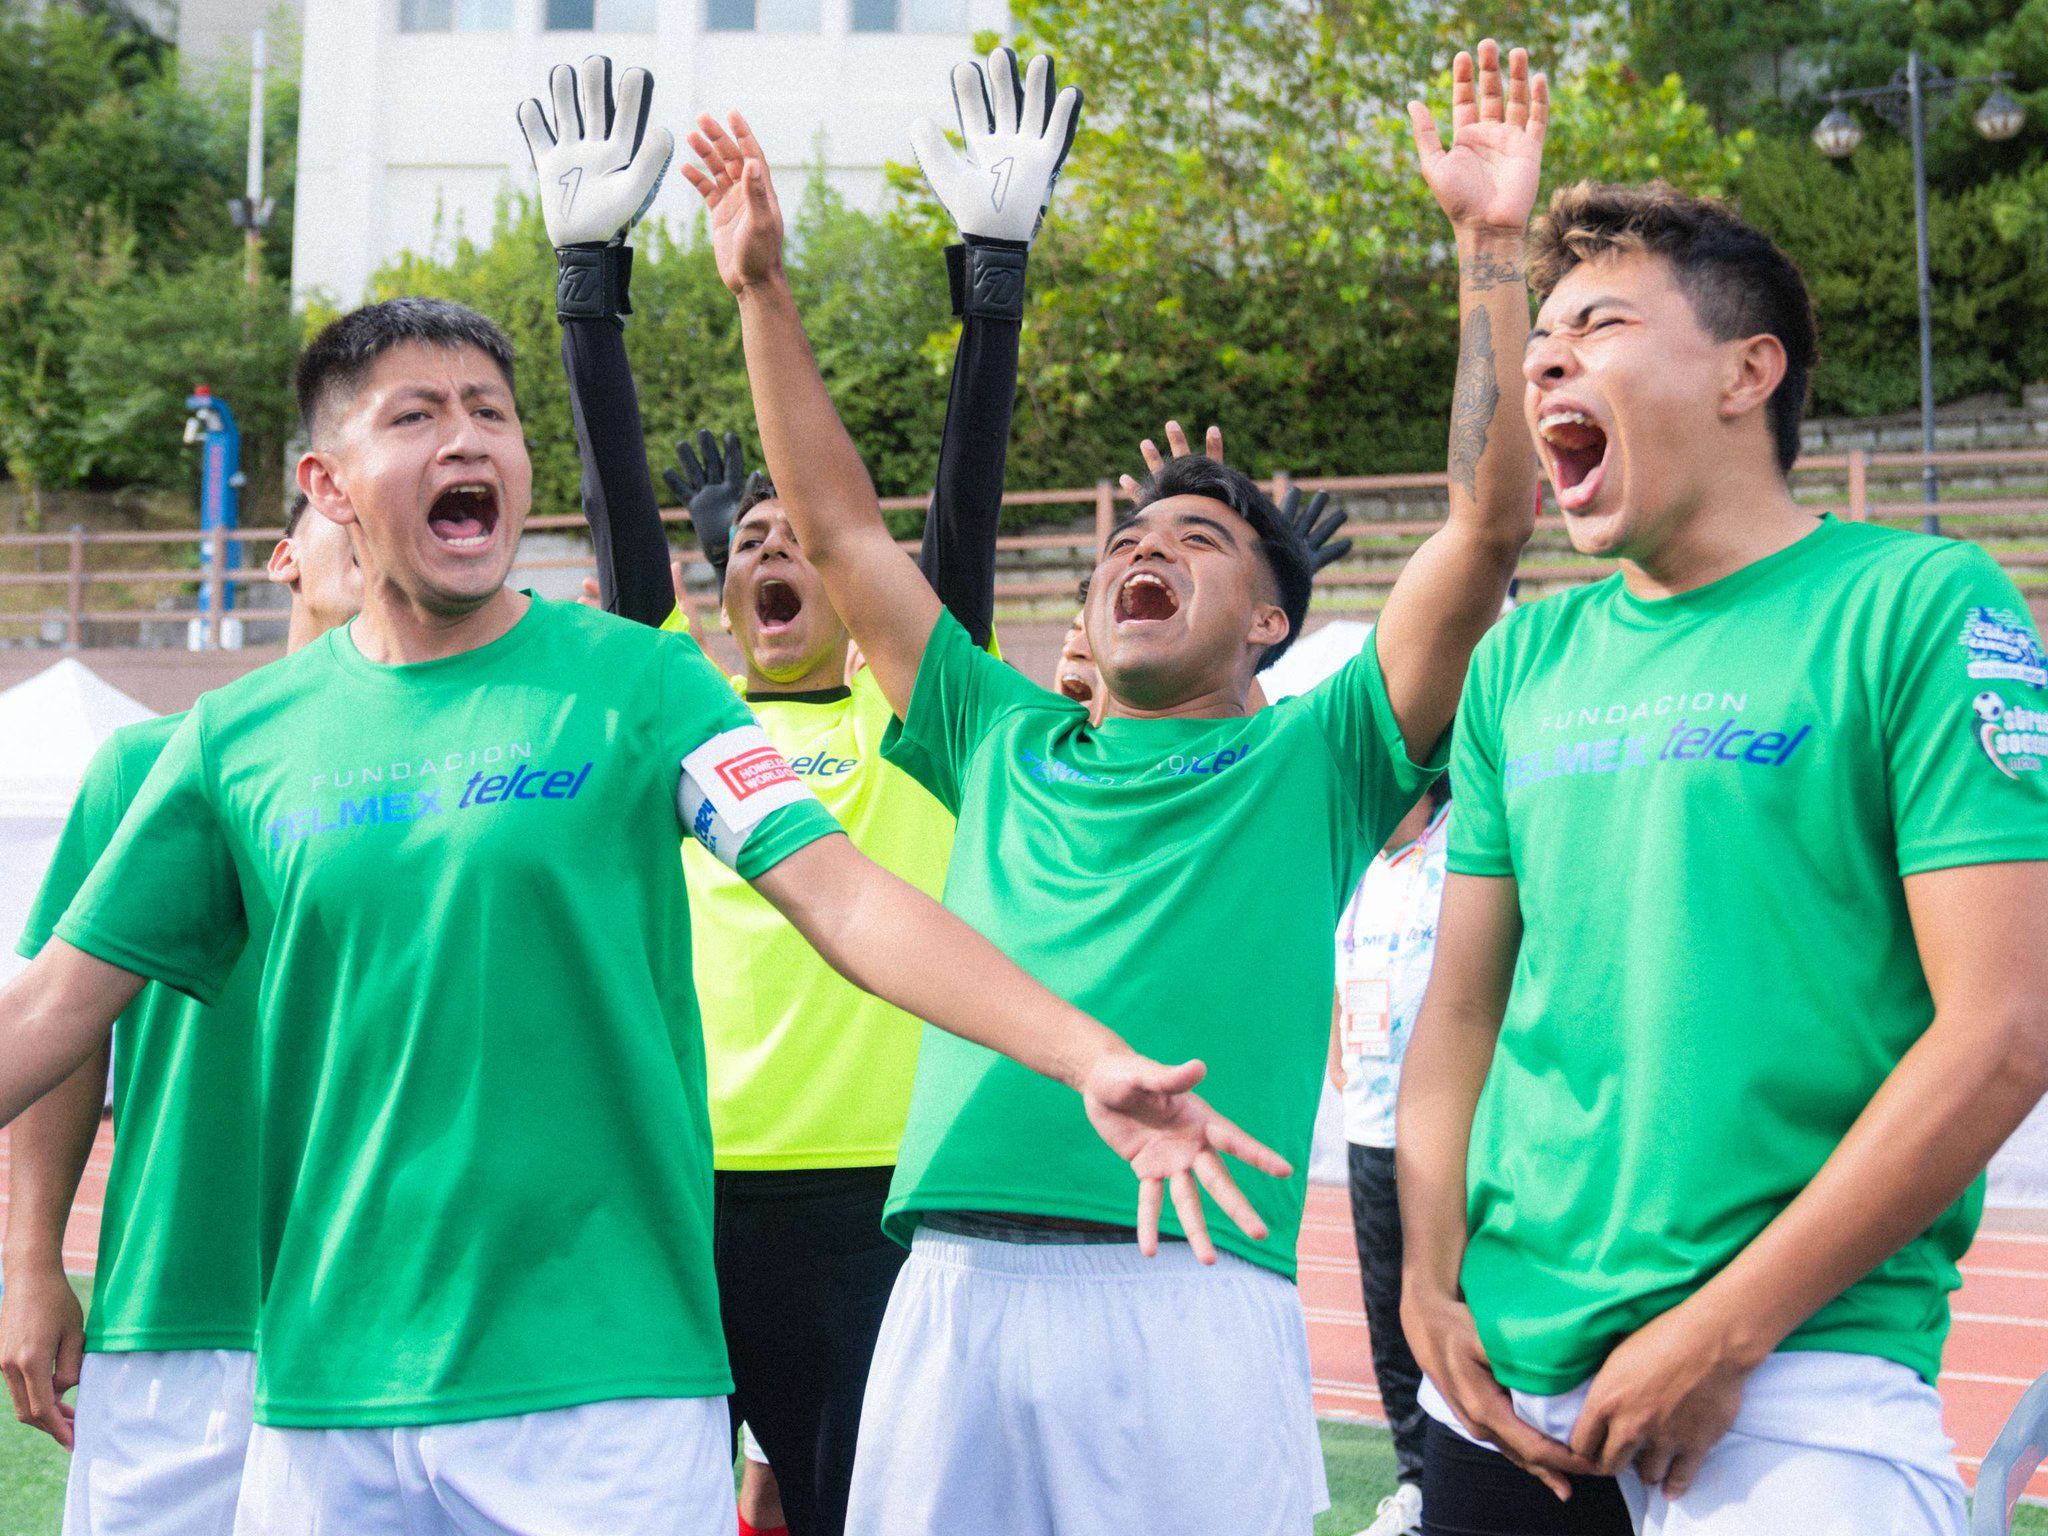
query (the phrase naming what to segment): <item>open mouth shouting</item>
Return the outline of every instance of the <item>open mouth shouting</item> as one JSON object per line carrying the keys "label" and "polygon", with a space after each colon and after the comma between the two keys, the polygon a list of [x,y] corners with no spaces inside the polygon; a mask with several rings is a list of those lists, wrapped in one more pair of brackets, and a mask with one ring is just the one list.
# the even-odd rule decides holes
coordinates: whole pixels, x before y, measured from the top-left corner
{"label": "open mouth shouting", "polygon": [[1181,607],[1181,597],[1164,578],[1150,569],[1138,569],[1129,573],[1119,585],[1114,598],[1113,618],[1120,625],[1164,622],[1174,617]]}
{"label": "open mouth shouting", "polygon": [[1056,680],[1059,692],[1066,698],[1085,705],[1093,702],[1094,689],[1088,677],[1076,667],[1063,667]]}
{"label": "open mouth shouting", "polygon": [[802,610],[803,601],[795,587],[781,579],[770,577],[759,581],[754,596],[754,615],[759,633],[766,635],[780,634],[792,628]]}
{"label": "open mouth shouting", "polygon": [[449,485],[437,495],[428,512],[428,528],[442,546],[460,552],[474,552],[489,545],[500,520],[499,498],[496,488],[483,482],[463,482]]}
{"label": "open mouth shouting", "polygon": [[1604,480],[1609,440],[1606,431],[1587,413],[1573,406],[1551,405],[1540,416],[1537,427],[1560,509],[1568,513],[1586,510],[1597,495]]}

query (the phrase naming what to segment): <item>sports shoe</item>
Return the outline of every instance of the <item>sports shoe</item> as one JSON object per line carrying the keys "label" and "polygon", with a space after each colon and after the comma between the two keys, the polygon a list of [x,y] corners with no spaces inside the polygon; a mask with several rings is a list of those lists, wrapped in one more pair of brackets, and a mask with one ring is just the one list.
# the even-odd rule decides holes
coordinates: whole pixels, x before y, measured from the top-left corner
{"label": "sports shoe", "polygon": [[1415,1484],[1401,1483],[1393,1494],[1383,1499],[1377,1507],[1375,1520],[1356,1536],[1420,1536],[1423,1507],[1421,1491]]}

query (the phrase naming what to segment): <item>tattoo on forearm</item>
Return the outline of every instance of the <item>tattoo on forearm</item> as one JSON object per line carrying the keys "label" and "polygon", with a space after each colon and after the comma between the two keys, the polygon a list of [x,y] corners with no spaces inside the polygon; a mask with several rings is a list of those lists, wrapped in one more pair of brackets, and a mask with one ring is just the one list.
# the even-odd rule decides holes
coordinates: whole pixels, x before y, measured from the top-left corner
{"label": "tattoo on forearm", "polygon": [[1490,429],[1501,398],[1489,311],[1482,307],[1471,310],[1463,329],[1452,408],[1448,464],[1450,479],[1470,496],[1477,496],[1477,467],[1485,451]]}
{"label": "tattoo on forearm", "polygon": [[1484,292],[1510,282],[1522,283],[1525,279],[1525,267],[1522,255],[1518,252],[1508,257],[1481,250],[1474,255],[1469,265],[1461,268],[1461,285],[1468,290]]}

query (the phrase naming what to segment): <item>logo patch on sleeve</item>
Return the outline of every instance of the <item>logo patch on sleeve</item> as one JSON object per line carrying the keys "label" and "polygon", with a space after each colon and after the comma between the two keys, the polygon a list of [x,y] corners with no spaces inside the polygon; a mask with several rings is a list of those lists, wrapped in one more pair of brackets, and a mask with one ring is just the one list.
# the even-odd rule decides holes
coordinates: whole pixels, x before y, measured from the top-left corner
{"label": "logo patch on sleeve", "polygon": [[733,869],[752,831],[775,811],[814,797],[759,725],[748,725],[712,737],[682,759],[678,791],[678,813],[681,824],[713,855]]}
{"label": "logo patch on sleeve", "polygon": [[1969,609],[1959,641],[1967,656],[1967,675],[1974,680],[1997,680],[2021,682],[2037,688],[2048,686],[2048,658],[2027,616],[2016,611],[1979,606]]}
{"label": "logo patch on sleeve", "polygon": [[2039,772],[2048,754],[2048,712],[2014,705],[1996,693],[1985,690],[1971,702],[1978,741],[1993,764],[2009,778],[2017,779],[2021,772]]}

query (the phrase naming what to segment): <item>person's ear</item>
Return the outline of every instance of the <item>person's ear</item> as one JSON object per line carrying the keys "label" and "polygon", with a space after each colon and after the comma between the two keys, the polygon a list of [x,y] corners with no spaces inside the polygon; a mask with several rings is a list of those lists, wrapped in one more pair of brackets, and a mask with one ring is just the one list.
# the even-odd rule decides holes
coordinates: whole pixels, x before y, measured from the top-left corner
{"label": "person's ear", "polygon": [[1246,636],[1247,643],[1264,648],[1277,644],[1286,638],[1289,628],[1286,613],[1279,605],[1262,603],[1255,608],[1253,620]]}
{"label": "person's ear", "polygon": [[310,450],[300,456],[294,476],[300,490],[306,494],[310,507],[336,523],[345,525],[359,521],[353,506],[341,484],[336,463],[331,454]]}
{"label": "person's ear", "polygon": [[1789,362],[1783,344],[1775,335],[1764,333],[1727,344],[1727,368],[1722,385],[1719,412],[1723,420],[1733,421],[1764,408],[1785,378]]}
{"label": "person's ear", "polygon": [[279,540],[273,549],[266,564],[267,577],[270,582],[290,588],[295,588],[301,577],[301,568],[294,540],[288,536]]}

